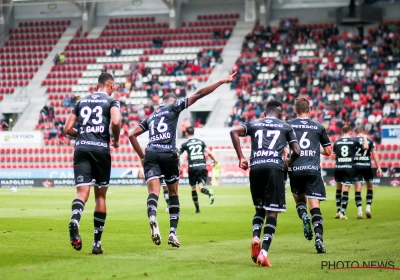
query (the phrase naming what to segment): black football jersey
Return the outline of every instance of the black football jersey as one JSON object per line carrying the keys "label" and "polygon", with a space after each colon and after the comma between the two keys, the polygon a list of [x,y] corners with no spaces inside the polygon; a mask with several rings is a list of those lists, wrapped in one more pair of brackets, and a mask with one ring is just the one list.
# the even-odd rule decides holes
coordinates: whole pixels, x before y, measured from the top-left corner
{"label": "black football jersey", "polygon": [[282,158],[284,149],[286,145],[297,141],[296,135],[290,125],[276,118],[271,117],[267,117],[258,121],[243,124],[246,131],[244,135],[250,136],[252,140],[250,162],[250,167],[255,167],[261,165],[265,165],[283,170],[285,165]]}
{"label": "black football jersey", "polygon": [[[354,159],[354,165],[357,167],[361,167],[361,168],[365,167],[367,168],[371,167],[371,161],[370,157],[373,150],[376,150],[375,144],[372,140],[368,139],[367,138],[369,147],[366,151],[361,147],[357,148]],[[358,136],[359,137],[355,137],[356,141],[358,141],[362,147],[364,145],[364,141],[363,138]]]}
{"label": "black football jersey", "polygon": [[149,143],[147,149],[155,150],[161,152],[177,152],[176,145],[176,132],[178,120],[179,116],[182,111],[188,107],[188,99],[186,98],[166,106],[162,105],[155,111],[146,119],[140,123],[140,127],[145,131],[149,131]]}
{"label": "black football jersey", "polygon": [[289,123],[294,130],[299,143],[300,149],[300,157],[294,162],[292,166],[288,167],[288,171],[290,176],[311,175],[320,174],[321,169],[320,164],[320,144],[324,147],[331,145],[330,141],[327,135],[325,127],[320,124],[310,120],[309,118],[297,118],[287,122]]}
{"label": "black football jersey", "polygon": [[206,160],[204,152],[204,150],[207,146],[206,145],[203,141],[196,138],[192,138],[182,144],[179,150],[179,154],[183,154],[186,151],[188,154],[188,162],[189,168],[202,167],[206,166]]}
{"label": "black football jersey", "polygon": [[109,151],[110,137],[110,133],[109,128],[111,120],[111,116],[110,111],[112,107],[120,108],[120,103],[111,96],[102,92],[98,92],[88,95],[77,101],[71,113],[77,116],[77,136],[75,145],[77,149],[95,150],[108,149]]}
{"label": "black football jersey", "polygon": [[336,163],[335,168],[353,168],[354,163],[354,159],[357,149],[360,148],[362,149],[362,146],[359,141],[356,140],[349,137],[342,137],[342,138],[338,140],[334,143],[333,152],[336,156]]}

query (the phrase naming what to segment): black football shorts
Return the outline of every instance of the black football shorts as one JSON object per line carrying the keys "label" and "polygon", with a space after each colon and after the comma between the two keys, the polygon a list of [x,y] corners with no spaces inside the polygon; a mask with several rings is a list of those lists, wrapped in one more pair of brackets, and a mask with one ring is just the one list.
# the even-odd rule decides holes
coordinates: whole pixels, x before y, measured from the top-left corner
{"label": "black football shorts", "polygon": [[373,172],[372,168],[368,167],[367,168],[363,168],[355,167],[354,172],[354,182],[363,182],[364,180],[369,182],[373,182],[374,175]]}
{"label": "black football shorts", "polygon": [[208,173],[207,169],[205,167],[203,168],[189,168],[189,182],[190,186],[195,187],[200,184],[201,184],[205,185],[207,181],[207,177]]}
{"label": "black football shorts", "polygon": [[335,168],[334,173],[335,181],[344,185],[352,185],[354,182],[354,169],[350,168]]}
{"label": "black football shorts", "polygon": [[156,179],[164,178],[165,182],[168,184],[174,183],[179,180],[179,158],[176,153],[172,152],[159,152],[151,150],[150,151],[146,150],[145,154],[144,167],[144,171],[145,175],[146,183],[151,180]]}
{"label": "black football shorts", "polygon": [[255,168],[251,168],[250,173],[250,188],[253,201],[255,208],[263,208],[268,211],[282,212],[286,212],[286,199],[285,194],[284,175],[284,171],[279,169],[259,165]]}
{"label": "black football shorts", "polygon": [[76,149],[74,153],[74,172],[75,182],[76,186],[94,185],[100,187],[108,187],[110,178],[111,168],[111,156],[109,152],[101,151],[88,151],[80,149]]}
{"label": "black football shorts", "polygon": [[314,198],[320,200],[326,200],[326,193],[324,183],[320,175],[307,175],[303,176],[296,176],[290,178],[290,184],[292,193],[297,196],[304,194],[308,198]]}

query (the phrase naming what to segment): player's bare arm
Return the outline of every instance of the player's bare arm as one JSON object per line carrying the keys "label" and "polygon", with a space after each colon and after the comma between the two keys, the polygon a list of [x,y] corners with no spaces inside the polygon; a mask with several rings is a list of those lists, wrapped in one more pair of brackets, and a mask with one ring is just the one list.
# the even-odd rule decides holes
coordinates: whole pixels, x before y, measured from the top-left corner
{"label": "player's bare arm", "polygon": [[113,135],[113,141],[112,145],[114,148],[118,148],[119,146],[119,141],[121,126],[121,116],[120,111],[118,107],[112,107],[110,111],[111,119],[111,128]]}
{"label": "player's bare arm", "polygon": [[230,83],[234,81],[235,76],[237,72],[227,76],[226,78],[219,81],[209,86],[203,88],[196,92],[195,94],[188,98],[188,106],[190,106],[196,102],[198,100],[206,96],[211,93],[216,89],[223,84]]}
{"label": "player's bare arm", "polygon": [[139,157],[141,161],[142,166],[144,166],[144,158],[145,156],[143,152],[137,139],[137,137],[144,133],[144,130],[139,126],[137,127],[136,127],[134,131],[132,131],[129,135],[129,139],[132,146],[135,151]]}
{"label": "player's bare arm", "polygon": [[242,151],[239,137],[244,137],[245,135],[245,128],[242,126],[238,126],[240,127],[236,127],[231,130],[230,135],[232,140],[233,146],[237,154],[239,161],[239,167],[244,170],[247,170],[249,166],[248,167],[248,162],[245,158]]}
{"label": "player's bare arm", "polygon": [[204,149],[204,150],[212,160],[214,163],[215,165],[217,162],[217,161],[214,155],[211,150],[207,147],[207,148]]}
{"label": "player's bare arm", "polygon": [[381,169],[379,157],[377,152],[375,151],[377,150],[373,150],[372,152],[372,156],[376,164],[377,168],[377,169],[376,173],[377,177],[382,177],[382,169]]}
{"label": "player's bare arm", "polygon": [[326,146],[324,147],[320,146],[320,154],[326,156],[331,156],[332,154],[332,145],[328,145],[330,146]]}
{"label": "player's bare arm", "polygon": [[367,137],[367,135],[363,133],[361,136],[362,136],[363,140],[363,148],[364,150],[368,150],[369,148],[369,143]]}
{"label": "player's bare arm", "polygon": [[68,118],[64,127],[64,132],[68,135],[72,137],[76,138],[78,134],[76,129],[73,128],[78,118],[76,115],[72,114],[70,114]]}
{"label": "player's bare arm", "polygon": [[286,163],[287,163],[287,166],[291,166],[300,156],[300,148],[298,142],[291,142],[289,145],[292,152],[290,157]]}

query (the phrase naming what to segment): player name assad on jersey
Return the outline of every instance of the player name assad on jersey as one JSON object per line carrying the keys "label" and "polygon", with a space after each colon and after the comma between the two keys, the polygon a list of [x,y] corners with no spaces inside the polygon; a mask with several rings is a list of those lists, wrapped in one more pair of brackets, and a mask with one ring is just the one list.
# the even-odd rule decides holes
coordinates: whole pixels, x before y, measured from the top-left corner
{"label": "player name assad on jersey", "polygon": [[357,149],[359,148],[363,149],[362,143],[361,145],[359,141],[358,141],[349,137],[342,137],[342,138],[338,140],[334,143],[333,152],[336,156],[336,163],[335,168],[353,168],[354,163],[354,159]]}
{"label": "player name assad on jersey", "polygon": [[121,108],[119,102],[105,93],[98,92],[88,95],[77,101],[71,113],[77,116],[77,123],[78,133],[75,144],[78,149],[100,149],[109,148],[110,138],[109,125],[110,127],[111,118],[110,109],[113,107]]}
{"label": "player name assad on jersey", "polygon": [[252,140],[250,162],[250,167],[254,167],[263,164],[282,169],[284,168],[284,163],[282,159],[284,149],[286,145],[297,140],[296,135],[290,125],[276,118],[271,117],[267,117],[259,121],[242,124],[246,130],[245,135],[250,136]]}
{"label": "player name assad on jersey", "polygon": [[179,150],[179,154],[181,154],[185,152],[185,150],[188,154],[188,161],[189,167],[207,166],[206,165],[206,160],[204,152],[206,145],[202,140],[194,138],[192,138],[182,144]]}
{"label": "player name assad on jersey", "polygon": [[298,140],[301,151],[300,152],[300,157],[294,162],[292,166],[288,167],[288,171],[291,176],[300,175],[315,174],[319,174],[321,169],[320,164],[320,144],[324,147],[331,145],[330,141],[327,135],[326,129],[322,125],[311,120],[307,118],[296,118],[296,119],[288,121],[288,123],[294,130]]}
{"label": "player name assad on jersey", "polygon": [[161,152],[167,152],[171,151],[176,152],[176,131],[179,115],[182,111],[188,107],[188,99],[186,98],[169,105],[162,105],[148,117],[148,118],[141,122],[140,127],[145,131],[149,131],[149,143],[146,149],[154,149]]}
{"label": "player name assad on jersey", "polygon": [[372,151],[376,150],[375,144],[372,140],[368,139],[367,139],[369,147],[366,151],[363,149],[364,141],[362,137],[358,136],[354,138],[356,139],[355,140],[359,142],[361,146],[357,148],[354,159],[354,163],[355,167],[361,168],[365,167],[367,168],[371,167],[371,161],[370,157]]}

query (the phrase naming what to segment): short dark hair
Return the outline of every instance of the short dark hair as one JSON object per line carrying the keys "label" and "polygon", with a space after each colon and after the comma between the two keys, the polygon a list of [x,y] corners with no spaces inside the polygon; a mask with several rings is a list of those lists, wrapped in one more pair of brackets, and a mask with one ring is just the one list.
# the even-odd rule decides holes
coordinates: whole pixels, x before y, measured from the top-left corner
{"label": "short dark hair", "polygon": [[186,129],[186,133],[189,135],[194,135],[194,132],[195,130],[193,126],[188,126]]}
{"label": "short dark hair", "polygon": [[177,97],[172,93],[168,93],[163,96],[163,100],[164,102],[170,100],[170,99],[174,99],[177,100]]}
{"label": "short dark hair", "polygon": [[310,101],[303,97],[299,97],[295,99],[295,101],[294,106],[295,104],[295,109],[299,114],[308,113],[310,109]]}
{"label": "short dark hair", "polygon": [[342,134],[346,134],[350,132],[351,132],[351,127],[348,125],[344,125],[341,130]]}
{"label": "short dark hair", "polygon": [[114,77],[111,74],[107,73],[101,73],[98,78],[98,84],[103,85],[105,85],[106,82],[110,80],[114,81]]}
{"label": "short dark hair", "polygon": [[357,134],[359,134],[363,132],[363,129],[361,127],[357,127],[354,129],[354,133]]}
{"label": "short dark hair", "polygon": [[[270,100],[267,104],[265,108],[265,111],[267,114],[273,112],[278,113],[281,113],[282,108],[283,107],[281,102],[280,102],[276,100]],[[281,108],[278,112],[278,107],[281,107]]]}

